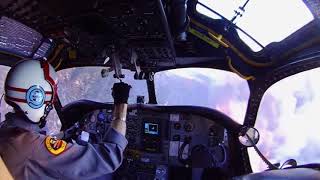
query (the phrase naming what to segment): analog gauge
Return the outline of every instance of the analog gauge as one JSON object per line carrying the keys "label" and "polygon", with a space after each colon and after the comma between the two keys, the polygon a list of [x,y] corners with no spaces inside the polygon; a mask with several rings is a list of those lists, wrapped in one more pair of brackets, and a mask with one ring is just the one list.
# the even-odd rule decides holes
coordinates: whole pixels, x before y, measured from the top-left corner
{"label": "analog gauge", "polygon": [[97,120],[101,122],[102,122],[106,120],[106,114],[102,111],[100,111],[97,116]]}

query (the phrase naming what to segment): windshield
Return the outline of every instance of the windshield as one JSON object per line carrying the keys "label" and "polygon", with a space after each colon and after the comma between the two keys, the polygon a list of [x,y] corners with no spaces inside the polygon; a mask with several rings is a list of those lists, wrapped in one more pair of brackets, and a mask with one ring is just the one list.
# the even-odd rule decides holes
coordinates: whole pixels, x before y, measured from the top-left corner
{"label": "windshield", "polygon": [[[256,127],[259,131],[261,136],[258,145],[258,147],[267,158],[273,163],[283,163],[289,159],[296,159],[299,165],[310,163],[320,163],[320,138],[319,134],[320,130],[319,121],[320,95],[320,86],[318,78],[320,75],[320,68],[317,68],[288,77],[271,86],[264,95],[259,109],[256,123]],[[249,152],[252,167],[254,171],[261,171],[267,169],[267,167],[252,148]]]}
{"label": "windshield", "polygon": [[[61,102],[63,106],[75,101],[83,99],[99,102],[109,103],[113,103],[113,99],[111,93],[111,89],[114,83],[119,82],[119,80],[114,78],[113,77],[114,72],[107,72],[106,77],[102,78],[101,71],[106,68],[100,67],[80,67],[62,70],[58,72],[59,79],[58,90],[58,94]],[[144,96],[146,102],[148,99],[148,92],[146,82],[145,80],[134,80],[134,72],[127,70],[121,70],[125,77],[122,81],[129,84],[133,87],[130,92],[129,103],[136,103],[137,96]]]}
{"label": "windshield", "polygon": [[[245,7],[244,12],[238,8],[243,6],[247,0],[199,0],[199,1],[222,15],[230,21],[235,15],[235,10],[241,13],[242,17],[238,16],[234,22],[242,29],[254,38],[261,44],[265,46],[273,42],[279,42],[314,19],[312,14],[302,0],[250,0]],[[259,46],[240,31],[238,31],[240,38],[255,51],[261,50],[261,47]],[[196,8],[198,12],[199,12],[215,19],[219,19],[220,17],[204,8],[199,3]]]}
{"label": "windshield", "polygon": [[233,73],[226,71],[212,69],[198,68],[188,68],[184,69],[178,69],[165,71],[156,73],[155,78],[155,87],[158,104],[167,105],[191,105],[208,107],[222,111],[240,123],[243,123],[249,96],[249,90],[247,81]]}

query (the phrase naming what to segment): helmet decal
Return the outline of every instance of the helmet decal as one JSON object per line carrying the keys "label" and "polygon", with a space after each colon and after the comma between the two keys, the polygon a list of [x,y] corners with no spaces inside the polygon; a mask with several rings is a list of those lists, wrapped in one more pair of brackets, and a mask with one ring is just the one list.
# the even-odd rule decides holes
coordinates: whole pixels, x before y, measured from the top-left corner
{"label": "helmet decal", "polygon": [[34,109],[38,109],[42,107],[45,102],[45,93],[44,89],[40,86],[39,86],[33,85],[35,86],[31,86],[27,91],[26,96],[27,103],[30,107]]}

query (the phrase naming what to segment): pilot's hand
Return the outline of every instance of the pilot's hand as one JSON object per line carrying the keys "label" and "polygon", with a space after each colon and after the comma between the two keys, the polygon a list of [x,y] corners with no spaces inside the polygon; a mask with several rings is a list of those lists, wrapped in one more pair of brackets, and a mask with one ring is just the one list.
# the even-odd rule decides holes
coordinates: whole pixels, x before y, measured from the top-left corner
{"label": "pilot's hand", "polygon": [[114,99],[114,104],[127,104],[129,96],[129,91],[130,93],[131,86],[125,83],[121,82],[119,83],[114,83],[112,90],[112,95]]}

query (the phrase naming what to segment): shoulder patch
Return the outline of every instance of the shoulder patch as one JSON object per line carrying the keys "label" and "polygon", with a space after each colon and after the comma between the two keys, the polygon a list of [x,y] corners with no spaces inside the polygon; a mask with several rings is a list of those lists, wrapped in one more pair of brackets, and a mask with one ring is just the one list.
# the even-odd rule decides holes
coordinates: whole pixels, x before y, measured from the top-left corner
{"label": "shoulder patch", "polygon": [[45,143],[45,148],[52,154],[57,156],[58,155],[59,155],[64,152],[67,146],[67,143],[65,141],[61,140],[59,140],[55,138],[49,136],[47,137],[46,137],[45,141],[44,145]]}

